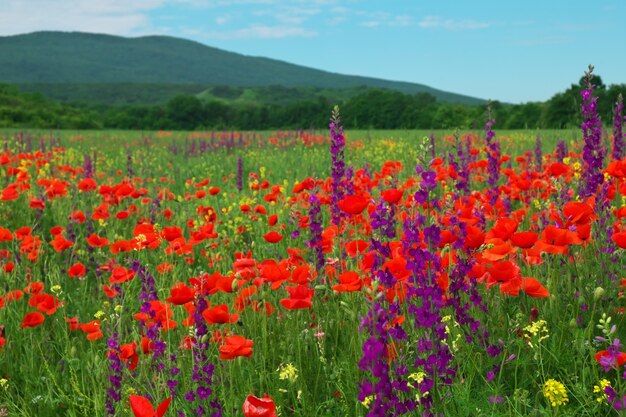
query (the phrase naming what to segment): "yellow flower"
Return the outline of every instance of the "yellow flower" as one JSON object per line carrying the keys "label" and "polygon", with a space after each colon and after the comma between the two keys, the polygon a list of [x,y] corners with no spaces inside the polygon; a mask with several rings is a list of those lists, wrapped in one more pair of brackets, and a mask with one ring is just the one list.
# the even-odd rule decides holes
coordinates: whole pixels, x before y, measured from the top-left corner
{"label": "yellow flower", "polygon": [[548,399],[552,407],[554,407],[566,404],[569,400],[567,394],[564,384],[553,379],[550,379],[545,382],[543,389],[543,393],[547,400]]}
{"label": "yellow flower", "polygon": [[6,390],[7,388],[8,390],[8,380],[4,378],[0,379],[0,387]]}
{"label": "yellow flower", "polygon": [[525,337],[530,347],[534,348],[536,344],[540,344],[541,342],[549,337],[549,332],[546,320],[538,320],[527,326],[523,329]]}
{"label": "yellow flower", "polygon": [[611,386],[610,381],[606,379],[602,379],[599,381],[599,385],[594,385],[593,392],[596,393],[600,394],[600,396],[596,398],[599,403],[608,403],[608,398],[606,393],[605,392],[605,388]]}
{"label": "yellow flower", "polygon": [[284,380],[286,379],[293,383],[294,382],[295,382],[298,376],[298,369],[291,363],[284,364],[286,365],[281,364],[280,366],[277,370],[279,373],[279,379]]}
{"label": "yellow flower", "polygon": [[364,407],[369,408],[370,403],[374,400],[374,396],[372,395],[366,397],[365,398],[361,403]]}

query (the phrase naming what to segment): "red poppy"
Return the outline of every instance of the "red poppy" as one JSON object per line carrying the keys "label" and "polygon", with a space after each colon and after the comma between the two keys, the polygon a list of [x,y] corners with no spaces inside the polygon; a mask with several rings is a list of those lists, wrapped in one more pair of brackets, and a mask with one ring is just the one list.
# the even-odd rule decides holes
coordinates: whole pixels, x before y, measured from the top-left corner
{"label": "red poppy", "polygon": [[194,300],[195,296],[195,291],[193,288],[189,287],[183,283],[177,283],[171,288],[170,293],[170,297],[165,300],[175,305],[182,305]]}
{"label": "red poppy", "polygon": [[626,231],[622,231],[624,232],[618,232],[613,234],[611,238],[614,243],[619,247],[623,249],[626,249]]}
{"label": "red poppy", "polygon": [[360,291],[364,283],[358,273],[351,271],[346,271],[338,276],[340,284],[332,286],[332,290],[339,292],[351,292]]}
{"label": "red poppy", "polygon": [[25,287],[24,291],[28,294],[36,294],[44,290],[44,284],[40,282],[36,281],[38,282],[32,282]]}
{"label": "red poppy", "polygon": [[5,298],[7,302],[16,301],[20,300],[23,296],[23,292],[22,290],[16,289],[17,290],[8,291],[10,292],[6,293]]}
{"label": "red poppy", "polygon": [[103,337],[103,333],[100,327],[100,320],[94,320],[88,323],[80,324],[78,327],[79,329],[87,334],[87,339],[91,341],[97,340]]}
{"label": "red poppy", "polygon": [[73,331],[78,330],[79,326],[79,322],[77,317],[68,318],[66,317],[65,321],[67,322],[70,330]]}
{"label": "red poppy", "polygon": [[383,198],[387,203],[391,204],[395,204],[399,202],[402,198],[404,193],[404,191],[396,189],[390,189],[383,191],[381,194]]}
{"label": "red poppy", "polygon": [[345,214],[355,215],[359,214],[364,211],[367,207],[369,203],[368,199],[362,196],[353,195],[344,198],[337,203],[339,207]]}
{"label": "red poppy", "polygon": [[159,404],[156,410],[148,399],[142,396],[134,395],[130,395],[129,398],[131,409],[135,417],[162,417],[165,413],[169,407],[171,400],[171,396]]}
{"label": "red poppy", "polygon": [[283,237],[284,236],[275,231],[271,231],[266,234],[262,237],[269,243],[277,243],[282,240]]}
{"label": "red poppy", "polygon": [[228,307],[226,304],[222,304],[203,310],[202,314],[203,317],[208,324],[233,323],[237,322],[240,314],[229,314]]}
{"label": "red poppy", "polygon": [[594,213],[593,208],[589,205],[585,203],[573,201],[570,201],[564,205],[563,210],[563,214],[566,220],[568,225],[575,224],[586,224],[593,220],[597,219],[597,217]]}
{"label": "red poppy", "polygon": [[[619,356],[617,356],[616,361],[614,365],[615,368],[619,368],[626,363],[626,353],[622,352],[619,352]],[[610,356],[610,354],[607,350],[604,350],[597,352],[595,356],[594,357],[597,362],[600,363],[602,358]]]}
{"label": "red poppy", "polygon": [[103,284],[102,287],[103,291],[104,291],[107,298],[114,298],[116,295],[117,297],[118,292],[116,289]]}
{"label": "red poppy", "polygon": [[522,279],[522,283],[521,288],[523,292],[532,297],[541,298],[546,298],[550,295],[549,291],[538,282],[535,278],[530,277],[526,277]]}
{"label": "red poppy", "polygon": [[244,356],[249,358],[252,354],[253,342],[252,340],[246,339],[242,336],[231,336],[226,338],[225,339],[225,344],[219,347],[220,359],[227,360],[234,359],[240,356]]}
{"label": "red poppy", "polygon": [[87,242],[90,246],[95,247],[103,247],[109,244],[109,240],[105,238],[99,236],[95,234],[92,234],[87,237]]}
{"label": "red poppy", "polygon": [[295,286],[285,287],[289,294],[289,298],[281,299],[280,301],[281,305],[287,309],[292,310],[297,309],[312,308],[312,298],[315,290],[309,288],[307,285],[299,285]]}
{"label": "red poppy", "polygon": [[488,239],[493,238],[498,238],[506,241],[510,238],[512,234],[516,232],[518,225],[517,220],[510,218],[506,218],[502,217],[497,219],[495,224],[487,234],[486,236]]}
{"label": "red poppy", "polygon": [[26,314],[23,319],[21,326],[21,328],[31,327],[35,327],[39,326],[43,323],[44,319],[44,315],[38,312],[33,312]]}
{"label": "red poppy", "polygon": [[53,314],[62,304],[53,295],[40,292],[31,297],[28,303],[30,307],[35,307],[41,312],[43,312],[49,315]]}
{"label": "red poppy", "polygon": [[60,234],[56,235],[55,234],[55,238],[49,242],[56,252],[60,252],[67,249],[72,247],[74,244],[73,242],[65,238]]}
{"label": "red poppy", "polygon": [[119,358],[124,362],[128,363],[129,370],[133,370],[137,367],[138,361],[138,355],[136,351],[137,347],[136,342],[120,345],[120,349]]}
{"label": "red poppy", "polygon": [[275,411],[276,407],[272,399],[266,394],[265,394],[263,398],[259,398],[252,395],[248,395],[242,407],[243,411],[245,417],[276,417],[277,415]]}
{"label": "red poppy", "polygon": [[79,182],[78,187],[79,190],[85,192],[93,191],[97,188],[97,184],[95,180],[91,178],[84,178]]}
{"label": "red poppy", "polygon": [[69,268],[67,272],[69,277],[72,278],[83,277],[86,273],[86,268],[82,263],[78,262],[73,265]]}
{"label": "red poppy", "polygon": [[576,232],[566,229],[560,229],[553,225],[549,225],[544,230],[542,234],[542,238],[536,242],[538,248],[544,252],[555,254],[566,254],[568,250],[568,245],[581,244],[582,240],[578,236]]}
{"label": "red poppy", "polygon": [[135,277],[135,272],[131,270],[125,269],[127,268],[121,267],[114,268],[110,277],[110,284],[118,284],[126,282],[131,280]]}
{"label": "red poppy", "polygon": [[13,236],[12,232],[8,229],[1,227],[0,228],[0,242],[3,241],[11,241],[13,240]]}
{"label": "red poppy", "polygon": [[517,247],[526,249],[532,247],[538,239],[538,234],[534,232],[528,231],[523,232],[518,232],[511,235],[511,241],[513,245]]}

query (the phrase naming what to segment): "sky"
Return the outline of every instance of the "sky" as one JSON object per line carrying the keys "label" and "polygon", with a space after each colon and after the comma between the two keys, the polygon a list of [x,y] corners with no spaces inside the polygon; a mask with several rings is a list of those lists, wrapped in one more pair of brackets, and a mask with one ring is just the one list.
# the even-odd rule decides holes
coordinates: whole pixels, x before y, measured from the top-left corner
{"label": "sky", "polygon": [[480,0],[476,1],[462,0],[260,0],[0,0],[0,36],[20,34],[44,30],[80,31],[128,36],[167,35],[190,39],[214,47],[251,56],[262,56],[338,73],[420,83],[445,91],[510,103],[546,100],[579,80],[591,63],[605,84],[626,83],[626,1],[622,0]]}

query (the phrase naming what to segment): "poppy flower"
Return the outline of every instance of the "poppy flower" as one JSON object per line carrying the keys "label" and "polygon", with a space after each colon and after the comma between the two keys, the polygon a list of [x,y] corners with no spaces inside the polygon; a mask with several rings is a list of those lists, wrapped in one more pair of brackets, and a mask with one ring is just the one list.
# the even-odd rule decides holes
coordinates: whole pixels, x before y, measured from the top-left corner
{"label": "poppy flower", "polygon": [[229,314],[228,307],[226,304],[221,304],[204,310],[202,313],[203,318],[205,319],[208,324],[233,323],[237,322],[240,314]]}
{"label": "poppy flower", "polygon": [[35,307],[41,312],[43,312],[49,315],[53,314],[62,304],[53,295],[40,292],[31,297],[28,303],[30,307]]}
{"label": "poppy flower", "polygon": [[95,180],[91,178],[83,178],[78,184],[78,188],[80,191],[87,192],[95,190],[97,188],[97,184]]}
{"label": "poppy flower", "polygon": [[540,298],[546,298],[550,295],[549,291],[538,282],[535,278],[530,277],[526,277],[522,279],[521,290],[531,297]]}
{"label": "poppy flower", "polygon": [[351,292],[360,291],[362,287],[363,283],[358,273],[351,271],[346,271],[338,276],[340,284],[332,286],[332,290],[339,292]]}
{"label": "poppy flower", "polygon": [[104,291],[107,298],[114,298],[116,295],[117,297],[118,292],[116,289],[103,284],[102,287],[103,291]]}
{"label": "poppy flower", "polygon": [[514,246],[525,249],[532,247],[538,239],[538,234],[534,232],[528,231],[523,232],[517,232],[511,235],[511,241]]}
{"label": "poppy flower", "polygon": [[605,371],[609,371],[612,368],[619,368],[626,363],[626,353],[622,352],[618,352],[617,357],[613,357],[607,350],[603,350],[596,353],[594,357],[597,362],[602,366]]}
{"label": "poppy flower", "polygon": [[404,191],[396,189],[390,189],[383,191],[381,194],[383,198],[387,203],[391,204],[395,204],[399,202],[402,198],[404,193]]}
{"label": "poppy flower", "polygon": [[86,273],[86,266],[79,262],[77,262],[70,267],[67,272],[69,277],[72,278],[83,277]]}
{"label": "poppy flower", "polygon": [[275,231],[271,231],[266,234],[262,237],[269,243],[277,243],[282,240],[283,237],[284,236]]}
{"label": "poppy flower", "polygon": [[165,300],[175,305],[182,305],[194,300],[195,296],[195,291],[193,288],[189,287],[183,283],[177,283],[171,288],[170,293],[170,297]]}
{"label": "poppy flower", "polygon": [[0,242],[5,241],[11,241],[13,240],[13,236],[12,232],[8,229],[1,227],[0,228]]}
{"label": "poppy flower", "polygon": [[79,326],[79,322],[77,317],[67,318],[66,316],[65,320],[68,324],[70,330],[73,331],[78,330]]}
{"label": "poppy flower", "polygon": [[614,233],[611,238],[614,243],[619,247],[623,249],[626,249],[626,230],[622,232]]}
{"label": "poppy flower", "polygon": [[93,247],[103,247],[108,245],[109,244],[109,240],[105,238],[99,236],[95,234],[91,234],[86,239],[88,244]]}
{"label": "poppy flower", "polygon": [[225,339],[225,344],[219,347],[220,359],[226,360],[230,360],[240,356],[244,356],[249,358],[252,354],[253,342],[252,340],[246,339],[242,336],[231,336],[226,338]]}
{"label": "poppy flower", "polygon": [[131,280],[135,277],[135,272],[131,270],[125,269],[127,268],[121,267],[114,268],[110,277],[110,285],[116,284],[120,284]]}
{"label": "poppy flower", "polygon": [[266,394],[265,394],[263,398],[259,398],[252,395],[248,395],[242,407],[243,412],[245,417],[275,417],[278,415],[275,413],[276,407],[272,399]]}
{"label": "poppy flower", "polygon": [[137,367],[138,361],[138,356],[136,351],[137,347],[137,343],[135,342],[126,344],[120,345],[120,349],[119,358],[123,361],[127,363],[130,371],[133,371]]}
{"label": "poppy flower", "polygon": [[514,219],[501,217],[496,220],[496,223],[486,235],[487,239],[493,238],[497,238],[501,239],[505,241],[509,239],[512,234],[516,232],[518,225],[518,221]]}
{"label": "poppy flower", "polygon": [[87,340],[94,341],[99,339],[103,337],[103,333],[100,327],[100,320],[94,320],[88,323],[80,324],[78,327],[79,329],[87,334]]}
{"label": "poppy flower", "polygon": [[135,417],[162,417],[165,413],[169,407],[171,400],[171,396],[159,404],[156,410],[148,399],[142,396],[134,395],[130,395],[129,398],[131,409]]}
{"label": "poppy flower", "polygon": [[285,287],[289,294],[289,298],[281,299],[280,301],[281,305],[287,309],[291,310],[308,308],[312,308],[312,298],[315,290],[309,288],[307,285],[299,285],[295,286]]}
{"label": "poppy flower", "polygon": [[352,215],[357,215],[365,210],[369,203],[368,199],[362,196],[353,195],[344,198],[337,203],[339,207],[344,213]]}
{"label": "poppy flower", "polygon": [[65,238],[60,234],[59,234],[54,236],[56,237],[51,241],[50,240],[50,245],[53,247],[56,252],[61,252],[67,249],[72,247],[75,243]]}
{"label": "poppy flower", "polygon": [[27,314],[26,314],[23,319],[22,323],[20,327],[22,328],[31,327],[35,327],[39,326],[43,323],[44,319],[44,315],[38,312],[32,312]]}

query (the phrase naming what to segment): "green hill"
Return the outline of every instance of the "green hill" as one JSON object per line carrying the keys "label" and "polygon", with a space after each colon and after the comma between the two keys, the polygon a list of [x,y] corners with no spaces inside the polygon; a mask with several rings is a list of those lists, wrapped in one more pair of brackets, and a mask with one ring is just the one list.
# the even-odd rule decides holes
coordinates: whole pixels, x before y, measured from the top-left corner
{"label": "green hill", "polygon": [[313,87],[325,89],[347,89],[359,87],[374,87],[394,90],[409,94],[430,93],[440,101],[473,104],[483,104],[484,100],[442,91],[424,85],[365,77],[337,74],[266,58],[247,56],[210,47],[193,41],[165,36],[152,36],[129,38],[107,35],[72,32],[37,32],[30,34],[0,37],[0,82],[18,84],[31,91],[46,91],[46,85],[55,84],[165,84],[170,92],[177,85],[255,87],[278,85],[288,87]]}

